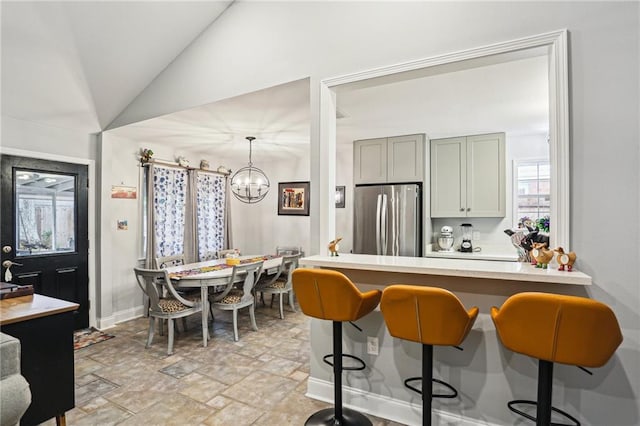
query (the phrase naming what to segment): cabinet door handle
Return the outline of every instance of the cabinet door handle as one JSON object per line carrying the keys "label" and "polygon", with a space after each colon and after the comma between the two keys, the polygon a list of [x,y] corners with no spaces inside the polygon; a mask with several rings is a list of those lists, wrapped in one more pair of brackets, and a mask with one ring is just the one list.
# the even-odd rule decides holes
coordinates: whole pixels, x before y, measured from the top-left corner
{"label": "cabinet door handle", "polygon": [[470,208],[465,209],[468,211],[469,211],[472,209]]}
{"label": "cabinet door handle", "polygon": [[460,210],[462,212],[465,210],[464,207],[461,207]]}

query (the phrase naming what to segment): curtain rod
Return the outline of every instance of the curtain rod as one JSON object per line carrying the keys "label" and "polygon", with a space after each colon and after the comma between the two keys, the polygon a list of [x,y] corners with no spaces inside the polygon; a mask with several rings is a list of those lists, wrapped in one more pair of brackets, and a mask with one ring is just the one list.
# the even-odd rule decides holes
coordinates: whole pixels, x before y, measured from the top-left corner
{"label": "curtain rod", "polygon": [[151,164],[155,164],[177,168],[182,169],[191,170],[195,170],[215,174],[221,175],[226,177],[230,175],[231,171],[224,172],[220,172],[216,170],[203,169],[192,167],[188,167],[182,166],[175,162],[169,160],[155,159],[151,159],[150,161],[142,163],[142,167],[146,167]]}

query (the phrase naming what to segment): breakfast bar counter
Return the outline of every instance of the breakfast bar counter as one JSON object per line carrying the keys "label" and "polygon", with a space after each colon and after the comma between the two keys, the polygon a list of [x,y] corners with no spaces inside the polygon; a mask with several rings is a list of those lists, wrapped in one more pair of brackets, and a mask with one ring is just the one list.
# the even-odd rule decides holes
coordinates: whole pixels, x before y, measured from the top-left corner
{"label": "breakfast bar counter", "polygon": [[[524,292],[540,292],[575,295],[587,298],[593,278],[579,271],[559,271],[552,265],[547,269],[537,268],[529,263],[464,259],[400,257],[341,253],[337,256],[312,255],[301,259],[300,266],[335,270],[344,274],[362,291],[375,289],[382,290],[393,284],[428,286],[446,289],[454,293],[465,307],[478,306],[479,314],[464,343],[464,351],[448,348],[439,348],[435,355],[434,371],[464,391],[461,403],[455,406],[456,415],[452,415],[447,404],[434,399],[438,424],[478,424],[464,419],[493,419],[497,421],[482,424],[508,424],[508,409],[495,401],[507,401],[520,397],[511,390],[513,361],[500,344],[490,313],[493,306],[500,306],[512,295]],[[348,326],[344,326],[343,351],[366,361],[369,373],[349,375],[348,385],[343,385],[343,399],[345,406],[403,424],[421,424],[421,401],[404,386],[404,379],[416,376],[421,370],[421,345],[411,342],[399,342],[389,334],[379,307],[357,321],[358,329]],[[323,355],[332,352],[331,322],[312,319],[310,330],[311,352],[307,396],[324,401],[331,401],[333,378],[331,368],[323,362]],[[370,339],[375,339],[375,350],[371,351],[368,344]],[[520,369],[517,375],[520,380],[524,374]]]}
{"label": "breakfast bar counter", "polygon": [[480,279],[504,280],[522,282],[546,283],[578,285],[591,285],[592,281],[590,276],[576,270],[570,271],[559,271],[552,266],[547,269],[537,268],[529,263],[439,258],[365,255],[361,254],[341,254],[337,256],[328,256],[316,255],[302,258],[299,263],[304,267],[318,267],[342,270],[352,270],[409,274]]}

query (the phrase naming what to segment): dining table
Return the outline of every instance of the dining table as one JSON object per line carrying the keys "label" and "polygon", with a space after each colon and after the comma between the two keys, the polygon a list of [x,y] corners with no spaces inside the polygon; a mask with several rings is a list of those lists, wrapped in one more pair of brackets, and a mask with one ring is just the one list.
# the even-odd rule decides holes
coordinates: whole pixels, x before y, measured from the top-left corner
{"label": "dining table", "polygon": [[[201,293],[202,313],[202,324],[203,346],[207,348],[209,337],[208,319],[209,309],[208,293],[210,287],[219,287],[233,284],[229,282],[233,269],[233,265],[227,264],[227,259],[214,259],[206,261],[173,266],[166,269],[173,284],[175,289],[200,288]],[[238,259],[241,264],[263,261],[263,273],[269,274],[276,272],[282,261],[282,255],[254,255],[250,256],[240,256]],[[240,282],[244,280],[244,274],[238,274],[235,281]]]}

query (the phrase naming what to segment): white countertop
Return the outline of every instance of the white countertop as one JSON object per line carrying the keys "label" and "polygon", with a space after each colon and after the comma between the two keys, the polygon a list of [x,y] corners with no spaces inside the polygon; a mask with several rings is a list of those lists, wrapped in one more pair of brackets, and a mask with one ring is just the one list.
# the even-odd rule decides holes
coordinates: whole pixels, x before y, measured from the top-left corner
{"label": "white countertop", "polygon": [[469,253],[465,253],[457,251],[446,251],[434,250],[429,246],[424,256],[425,257],[450,258],[457,259],[478,260],[501,261],[505,261],[518,262],[518,255],[515,249],[510,247],[507,250],[501,247],[483,246],[481,247],[481,251],[476,251]]}
{"label": "white countertop", "polygon": [[527,263],[483,260],[452,259],[446,258],[432,258],[351,254],[341,254],[336,257],[316,255],[300,259],[300,265],[333,268],[420,274],[474,278],[501,279],[505,280],[580,285],[591,285],[592,281],[591,277],[575,269],[571,272],[558,270],[554,268],[548,269],[537,268]]}

